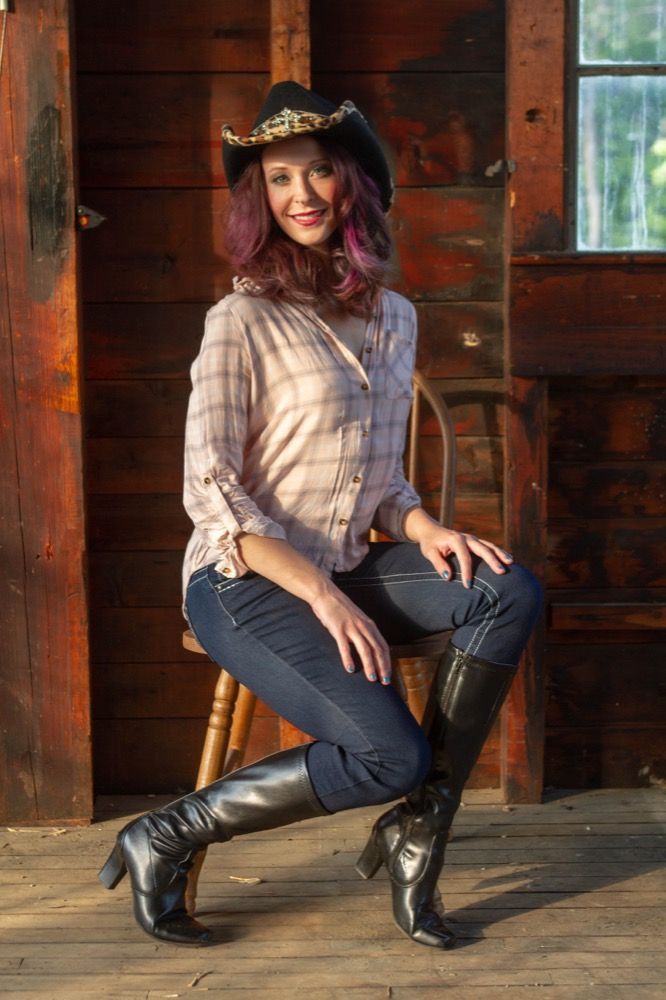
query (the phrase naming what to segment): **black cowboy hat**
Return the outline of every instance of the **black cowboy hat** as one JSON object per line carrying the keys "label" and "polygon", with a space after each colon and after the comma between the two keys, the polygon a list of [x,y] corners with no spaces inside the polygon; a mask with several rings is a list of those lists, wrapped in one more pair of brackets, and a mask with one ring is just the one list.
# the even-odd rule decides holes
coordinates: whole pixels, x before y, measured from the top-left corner
{"label": "black cowboy hat", "polygon": [[293,81],[283,81],[272,86],[255,121],[250,135],[246,137],[236,135],[230,125],[223,125],[222,130],[224,168],[230,188],[235,186],[247,165],[257,157],[259,149],[265,144],[304,135],[326,135],[343,145],[355,158],[362,168],[378,185],[384,212],[390,208],[394,190],[388,164],[378,139],[352,101],[346,101],[336,108],[335,104]]}

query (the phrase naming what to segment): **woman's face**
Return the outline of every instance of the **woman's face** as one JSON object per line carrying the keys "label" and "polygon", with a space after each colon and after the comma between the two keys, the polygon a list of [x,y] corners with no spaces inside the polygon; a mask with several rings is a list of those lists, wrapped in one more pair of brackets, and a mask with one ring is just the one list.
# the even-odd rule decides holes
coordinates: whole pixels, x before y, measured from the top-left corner
{"label": "woman's face", "polygon": [[269,204],[273,217],[284,233],[296,242],[307,247],[324,247],[337,225],[333,204],[336,182],[331,164],[323,147],[313,137],[299,137],[278,142],[266,147],[262,152],[261,162]]}

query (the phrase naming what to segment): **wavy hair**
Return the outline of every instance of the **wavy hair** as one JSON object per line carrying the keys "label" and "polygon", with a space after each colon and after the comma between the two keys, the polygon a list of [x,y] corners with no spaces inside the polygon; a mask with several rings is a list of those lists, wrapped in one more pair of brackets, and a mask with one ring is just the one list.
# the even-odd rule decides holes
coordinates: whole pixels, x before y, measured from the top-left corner
{"label": "wavy hair", "polygon": [[369,316],[376,293],[386,282],[392,244],[377,185],[362,169],[354,157],[337,142],[317,136],[330,161],[337,181],[333,207],[339,224],[329,240],[330,253],[300,245],[285,234],[273,219],[269,205],[260,158],[249,163],[231,194],[226,221],[226,242],[235,272],[250,281],[255,288],[251,293],[295,304],[318,305],[323,302],[343,308],[354,315]]}

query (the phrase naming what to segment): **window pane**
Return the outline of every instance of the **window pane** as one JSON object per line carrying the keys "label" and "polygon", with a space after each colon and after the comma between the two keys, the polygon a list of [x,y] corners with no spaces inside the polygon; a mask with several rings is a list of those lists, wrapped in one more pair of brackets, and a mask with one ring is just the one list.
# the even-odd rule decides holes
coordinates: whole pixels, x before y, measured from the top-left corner
{"label": "window pane", "polygon": [[577,245],[579,249],[624,250],[666,250],[666,76],[598,76],[580,78],[578,125]]}
{"label": "window pane", "polygon": [[666,3],[662,0],[580,0],[580,62],[585,63],[661,63],[666,61]]}

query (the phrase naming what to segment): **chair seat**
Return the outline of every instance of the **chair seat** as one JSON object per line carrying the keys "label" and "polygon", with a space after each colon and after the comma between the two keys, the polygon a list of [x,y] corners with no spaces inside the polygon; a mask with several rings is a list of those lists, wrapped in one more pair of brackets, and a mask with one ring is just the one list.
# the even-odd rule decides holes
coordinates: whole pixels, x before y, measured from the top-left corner
{"label": "chair seat", "polygon": [[398,644],[393,644],[389,647],[393,658],[402,659],[421,657],[434,657],[442,654],[451,634],[450,631],[443,631],[408,643]]}
{"label": "chair seat", "polygon": [[207,655],[201,645],[200,645],[191,629],[188,629],[183,632],[182,641],[183,647],[189,651],[196,653]]}

